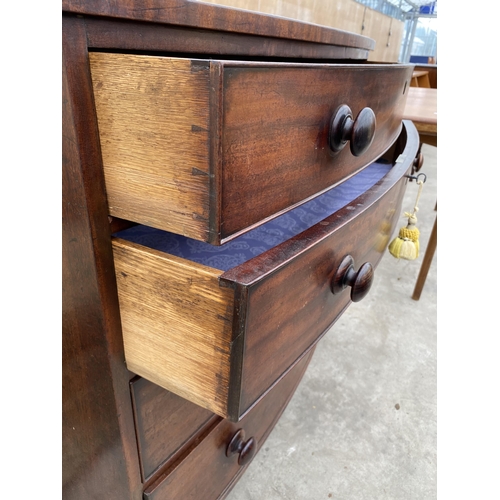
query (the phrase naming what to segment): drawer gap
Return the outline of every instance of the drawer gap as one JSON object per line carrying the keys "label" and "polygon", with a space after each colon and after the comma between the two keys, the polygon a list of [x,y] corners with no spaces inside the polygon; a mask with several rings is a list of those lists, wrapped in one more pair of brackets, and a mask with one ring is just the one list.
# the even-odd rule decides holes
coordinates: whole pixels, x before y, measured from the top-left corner
{"label": "drawer gap", "polygon": [[345,207],[359,196],[372,187],[386,175],[393,165],[384,160],[378,160],[346,181],[309,201],[220,246],[216,246],[180,235],[142,225],[138,225],[114,234],[114,236],[200,264],[223,271],[227,271],[261,254],[306,230],[337,211]]}
{"label": "drawer gap", "polygon": [[[277,57],[260,55],[256,56],[248,56],[240,54],[231,54],[213,53],[195,52],[196,59],[215,60],[253,62],[260,63],[264,62],[271,63],[285,63],[300,64],[337,65],[339,66],[353,64],[353,59],[345,58],[330,58],[326,59],[304,58],[289,56]],[[96,48],[90,48],[90,52],[103,53],[109,53],[130,55],[147,56],[153,55],[159,57],[167,57],[187,59],[191,60],[193,57],[193,52],[188,53],[181,52],[150,49],[144,50],[115,48],[111,51],[107,48]],[[372,63],[362,58],[354,60],[357,65],[364,64],[368,66],[376,65],[378,63]]]}

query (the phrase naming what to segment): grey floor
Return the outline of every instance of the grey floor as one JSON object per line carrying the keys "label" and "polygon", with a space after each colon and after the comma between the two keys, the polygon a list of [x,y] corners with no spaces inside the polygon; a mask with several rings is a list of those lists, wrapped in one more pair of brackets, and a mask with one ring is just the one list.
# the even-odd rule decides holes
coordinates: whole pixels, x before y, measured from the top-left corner
{"label": "grey floor", "polygon": [[[421,255],[414,261],[397,260],[387,252],[376,270],[374,283],[369,293],[361,302],[353,304],[319,343],[308,370],[281,419],[245,473],[228,496],[226,500],[376,500],[430,500],[436,498],[437,480],[437,407],[436,353],[437,349],[437,250],[434,258],[420,300],[415,302],[411,297],[436,213],[434,209],[437,193],[436,147],[423,145],[425,160],[422,170],[427,176],[420,200],[417,226],[420,230]],[[409,182],[403,205],[403,211],[410,211],[416,202],[417,186]]]}

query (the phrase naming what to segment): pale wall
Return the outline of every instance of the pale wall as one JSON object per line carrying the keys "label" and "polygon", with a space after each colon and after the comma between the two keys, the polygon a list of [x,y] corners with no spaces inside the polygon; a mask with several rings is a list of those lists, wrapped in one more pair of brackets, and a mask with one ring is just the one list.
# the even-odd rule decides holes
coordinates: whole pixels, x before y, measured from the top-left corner
{"label": "pale wall", "polygon": [[204,0],[204,2],[271,14],[336,28],[367,36],[376,41],[375,51],[370,52],[369,61],[397,62],[399,55],[403,33],[404,23],[368,8],[353,0]]}

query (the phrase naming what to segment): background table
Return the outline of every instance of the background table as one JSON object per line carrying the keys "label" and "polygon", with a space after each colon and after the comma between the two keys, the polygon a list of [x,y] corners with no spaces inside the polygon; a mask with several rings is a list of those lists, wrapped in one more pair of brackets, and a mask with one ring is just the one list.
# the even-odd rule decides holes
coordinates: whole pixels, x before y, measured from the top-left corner
{"label": "background table", "polygon": [[407,101],[404,113],[404,119],[408,119],[413,121],[419,133],[421,142],[435,146],[437,146],[437,89],[418,87],[409,87]]}
{"label": "background table", "polygon": [[413,73],[411,82],[411,86],[414,87],[420,87],[429,88],[431,87],[429,77],[429,72],[424,70],[415,70]]}
{"label": "background table", "polygon": [[[437,89],[416,87],[410,87],[404,114],[404,119],[412,120],[418,130],[421,142],[437,147]],[[417,280],[412,297],[415,300],[419,300],[437,245],[437,215],[436,217]]]}

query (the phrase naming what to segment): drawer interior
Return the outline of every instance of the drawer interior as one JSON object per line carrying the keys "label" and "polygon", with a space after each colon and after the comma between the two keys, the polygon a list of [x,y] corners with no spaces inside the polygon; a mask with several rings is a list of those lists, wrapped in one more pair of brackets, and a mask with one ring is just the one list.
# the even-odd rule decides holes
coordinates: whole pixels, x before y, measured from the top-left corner
{"label": "drawer interior", "polygon": [[147,226],[140,225],[115,233],[117,237],[197,263],[225,272],[263,253],[281,243],[299,234],[350,203],[374,185],[388,173],[392,166],[388,160],[380,159],[368,167],[341,184],[327,191],[319,196],[244,234],[220,246],[214,246],[207,243]]}

